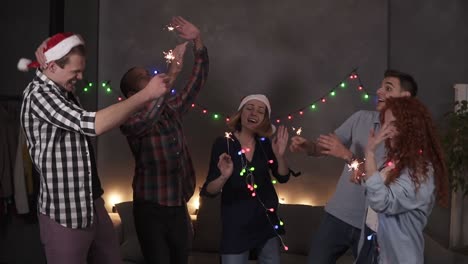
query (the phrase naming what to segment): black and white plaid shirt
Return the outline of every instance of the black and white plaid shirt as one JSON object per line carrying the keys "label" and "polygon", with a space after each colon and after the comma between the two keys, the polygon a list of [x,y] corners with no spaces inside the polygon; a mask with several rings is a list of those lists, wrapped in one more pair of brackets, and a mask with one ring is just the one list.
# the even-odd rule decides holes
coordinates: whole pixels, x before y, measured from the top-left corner
{"label": "black and white plaid shirt", "polygon": [[70,228],[85,228],[91,226],[93,217],[92,180],[92,165],[90,155],[90,149],[86,136],[95,136],[95,112],[87,112],[77,105],[67,96],[67,92],[63,90],[38,70],[36,76],[23,93],[23,100],[21,110],[21,123],[26,135],[28,146],[32,159],[40,174],[40,188],[38,204],[39,212],[48,216],[60,224]]}

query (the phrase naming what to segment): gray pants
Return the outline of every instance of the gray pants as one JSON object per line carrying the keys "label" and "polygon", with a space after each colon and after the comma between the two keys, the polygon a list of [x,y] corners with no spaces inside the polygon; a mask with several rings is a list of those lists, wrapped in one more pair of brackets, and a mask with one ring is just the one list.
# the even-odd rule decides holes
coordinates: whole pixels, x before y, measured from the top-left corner
{"label": "gray pants", "polygon": [[38,216],[39,221],[41,241],[43,243],[48,264],[83,264],[87,263],[94,264],[117,264],[122,263],[117,237],[111,220],[105,208],[103,199],[100,198],[94,201],[94,211],[93,226],[85,229],[75,229],[64,227],[47,216],[42,214]]}
{"label": "gray pants", "polygon": [[[280,242],[278,237],[273,237],[267,241],[259,251],[258,258],[258,264],[280,264]],[[246,251],[239,254],[225,254],[221,255],[222,260],[222,264],[248,264],[249,251]]]}

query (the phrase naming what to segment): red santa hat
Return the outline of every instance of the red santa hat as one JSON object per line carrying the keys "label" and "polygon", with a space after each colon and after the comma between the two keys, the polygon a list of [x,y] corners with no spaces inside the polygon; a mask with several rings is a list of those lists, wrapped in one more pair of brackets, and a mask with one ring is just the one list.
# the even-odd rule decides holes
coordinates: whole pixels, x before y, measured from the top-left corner
{"label": "red santa hat", "polygon": [[[69,32],[55,34],[48,40],[44,49],[44,55],[46,59],[46,63],[60,59],[69,53],[71,49],[79,45],[83,45],[84,43],[81,38],[77,35]],[[32,61],[22,57],[19,61],[17,66],[19,70],[25,72],[32,68],[37,68],[41,65],[36,61]]]}

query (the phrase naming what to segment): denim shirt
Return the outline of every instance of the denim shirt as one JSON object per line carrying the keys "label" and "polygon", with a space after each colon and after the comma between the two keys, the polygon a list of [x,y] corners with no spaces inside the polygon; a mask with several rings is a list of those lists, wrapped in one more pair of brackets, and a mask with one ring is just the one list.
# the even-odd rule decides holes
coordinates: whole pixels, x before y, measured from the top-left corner
{"label": "denim shirt", "polygon": [[[393,182],[387,186],[384,181],[379,172],[374,173],[365,183],[367,203],[372,209],[378,213],[378,223],[377,238],[380,249],[379,263],[397,263],[401,264],[406,263],[424,263],[424,241],[423,230],[434,205],[435,199],[434,171],[429,167],[427,180],[421,183],[417,191],[410,177],[408,169],[402,170],[401,175]],[[362,244],[364,237],[362,235],[360,244]]]}

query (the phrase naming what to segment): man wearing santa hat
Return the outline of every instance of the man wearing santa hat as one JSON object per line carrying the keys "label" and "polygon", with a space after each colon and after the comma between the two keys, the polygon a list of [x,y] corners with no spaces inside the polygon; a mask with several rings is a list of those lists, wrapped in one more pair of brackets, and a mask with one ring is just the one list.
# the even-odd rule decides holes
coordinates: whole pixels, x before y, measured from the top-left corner
{"label": "man wearing santa hat", "polygon": [[110,219],[104,207],[104,202],[101,197],[103,193],[97,172],[95,157],[90,137],[100,135],[119,125],[148,102],[166,93],[168,78],[164,75],[159,75],[151,79],[143,89],[129,99],[95,112],[90,112],[83,109],[73,94],[75,83],[82,79],[85,66],[85,48],[83,40],[77,35],[72,33],[59,33],[46,40],[38,49],[36,56],[39,62],[28,62],[22,59],[18,66],[22,70],[39,67],[34,78],[24,91],[21,112],[21,123],[27,138],[28,148],[36,168],[40,175],[40,187],[38,203],[40,233],[48,264],[61,263],[75,264],[90,263],[121,263],[117,239]]}

